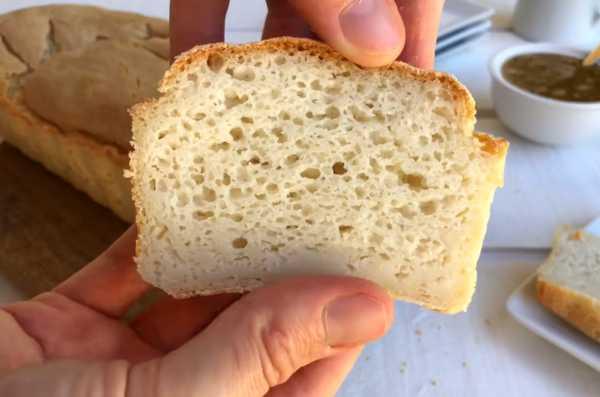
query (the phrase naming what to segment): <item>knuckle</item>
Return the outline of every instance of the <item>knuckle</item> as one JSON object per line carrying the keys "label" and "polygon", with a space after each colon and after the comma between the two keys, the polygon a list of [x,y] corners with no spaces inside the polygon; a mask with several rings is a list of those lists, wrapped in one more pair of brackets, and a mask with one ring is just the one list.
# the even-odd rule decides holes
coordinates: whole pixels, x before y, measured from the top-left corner
{"label": "knuckle", "polygon": [[278,385],[286,381],[292,375],[296,368],[295,349],[294,335],[283,327],[273,325],[269,325],[259,330],[258,355],[263,377],[270,387]]}

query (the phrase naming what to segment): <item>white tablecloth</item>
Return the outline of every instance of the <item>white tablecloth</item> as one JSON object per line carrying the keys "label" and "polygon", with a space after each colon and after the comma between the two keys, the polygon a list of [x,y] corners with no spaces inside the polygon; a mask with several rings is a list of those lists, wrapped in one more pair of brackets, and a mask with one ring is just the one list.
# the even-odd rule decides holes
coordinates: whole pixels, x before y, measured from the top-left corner
{"label": "white tablecloth", "polygon": [[[480,263],[478,288],[469,312],[455,316],[435,314],[404,303],[397,303],[396,324],[385,339],[368,347],[338,395],[346,397],[434,396],[453,397],[473,396],[584,397],[600,395],[600,375],[585,365],[526,330],[509,317],[504,307],[508,295],[544,258],[546,251],[501,250],[484,252]],[[453,73],[468,86],[476,99],[481,113],[487,117],[480,120],[478,127],[482,130],[509,137],[512,145],[506,172],[506,187],[497,195],[486,243],[487,247],[546,247],[555,224],[562,223],[583,223],[600,214],[600,146],[561,149],[537,146],[515,137],[494,119],[489,90],[488,59],[499,50],[522,41],[506,31],[497,31],[488,35],[469,49],[438,64],[437,68]],[[255,40],[265,15],[263,0],[232,0],[232,8],[227,25],[229,40],[237,42]],[[60,3],[81,3],[101,5],[165,17],[168,12],[168,0],[61,0]],[[28,6],[53,2],[38,0],[5,0],[0,3],[0,12]],[[19,294],[0,277],[0,303],[19,299]],[[485,0],[502,5],[502,17],[508,16],[515,0]]]}

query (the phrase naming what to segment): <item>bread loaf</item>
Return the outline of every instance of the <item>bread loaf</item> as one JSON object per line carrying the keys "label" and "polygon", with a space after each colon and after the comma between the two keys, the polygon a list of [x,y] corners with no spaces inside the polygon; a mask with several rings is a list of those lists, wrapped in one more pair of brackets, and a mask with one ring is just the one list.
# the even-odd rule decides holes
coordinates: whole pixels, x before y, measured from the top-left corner
{"label": "bread loaf", "polygon": [[123,170],[127,167],[131,136],[131,122],[126,110],[134,104],[157,94],[156,87],[168,64],[168,24],[164,21],[135,14],[111,11],[93,7],[73,6],[47,6],[24,9],[0,16],[0,135],[27,155],[89,195],[97,202],[111,209],[125,221],[134,221],[130,182],[123,177]]}
{"label": "bread loaf", "polygon": [[370,278],[396,297],[444,312],[465,310],[476,285],[476,266],[495,188],[501,185],[507,142],[482,134],[473,134],[475,106],[467,90],[449,75],[419,70],[401,62],[380,69],[363,69],[344,59],[324,44],[302,39],[280,38],[249,45],[233,46],[221,44],[199,47],[181,56],[166,74],[160,87],[161,98],[133,108],[134,151],[130,157],[139,236],[136,258],[142,277],[176,297],[249,290],[281,277],[304,274],[336,274]]}
{"label": "bread loaf", "polygon": [[551,254],[544,264],[537,271],[537,292],[539,301],[547,308],[565,320],[596,341],[600,342],[600,238],[567,226],[559,229]]}

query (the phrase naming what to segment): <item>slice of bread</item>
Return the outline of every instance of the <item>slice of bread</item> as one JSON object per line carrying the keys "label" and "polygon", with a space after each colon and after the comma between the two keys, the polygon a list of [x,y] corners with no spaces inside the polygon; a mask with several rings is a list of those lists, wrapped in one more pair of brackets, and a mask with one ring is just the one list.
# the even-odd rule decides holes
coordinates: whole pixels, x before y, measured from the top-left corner
{"label": "slice of bread", "polygon": [[127,167],[131,136],[131,125],[127,110],[134,104],[156,95],[156,85],[168,67],[168,22],[136,14],[78,5],[49,5],[19,10],[0,16],[0,135],[28,156],[90,196],[95,201],[107,207],[124,220],[133,222],[134,216],[130,182],[122,176]]}
{"label": "slice of bread", "polygon": [[279,38],[255,44],[236,46],[221,44],[198,47],[180,57],[163,78],[160,98],[132,109],[134,144],[131,163],[139,236],[136,259],[143,278],[177,297],[249,290],[281,277],[304,274],[333,274],[365,277],[388,289],[393,296],[447,313],[466,309],[476,283],[476,263],[479,256],[494,191],[502,182],[507,142],[473,132],[475,105],[467,90],[449,75],[419,70],[400,62],[380,69],[364,69],[354,65],[323,44],[305,39]]}
{"label": "slice of bread", "polygon": [[538,269],[537,286],[538,300],[547,308],[565,320],[596,341],[600,342],[600,238],[570,227],[562,227],[558,232],[551,254],[544,264]]}

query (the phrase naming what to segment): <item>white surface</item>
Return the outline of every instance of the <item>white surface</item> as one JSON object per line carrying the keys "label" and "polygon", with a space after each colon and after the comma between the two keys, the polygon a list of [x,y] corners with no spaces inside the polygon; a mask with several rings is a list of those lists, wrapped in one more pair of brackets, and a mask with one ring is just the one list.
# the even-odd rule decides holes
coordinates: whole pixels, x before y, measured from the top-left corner
{"label": "white surface", "polygon": [[600,395],[600,375],[588,366],[519,325],[507,312],[504,305],[511,292],[530,274],[536,269],[545,257],[545,252],[537,253],[485,253],[480,261],[478,287],[474,299],[467,313],[451,316],[429,312],[408,304],[398,303],[396,307],[396,322],[389,335],[380,342],[368,346],[342,389],[339,397],[522,397],[589,397]]}
{"label": "white surface", "polygon": [[489,248],[505,248],[512,247],[533,248],[550,247],[555,227],[562,224],[585,225],[600,215],[600,142],[576,147],[555,147],[536,144],[514,135],[496,119],[480,119],[476,128],[508,139],[510,143],[505,172],[505,187],[498,190],[492,207],[492,212],[485,244]]}
{"label": "white surface", "polygon": [[472,25],[483,21],[490,18],[494,14],[494,10],[490,7],[463,0],[447,0],[445,4],[444,11],[440,21],[440,25],[438,35],[441,37],[450,35],[462,29],[467,28]]}
{"label": "white surface", "polygon": [[[517,321],[533,332],[566,351],[596,370],[600,372],[600,345],[583,334],[544,308],[538,301],[536,295],[536,272],[526,279],[513,293],[507,301],[507,310]],[[589,233],[600,236],[600,217],[585,228]]]}
{"label": "white surface", "polygon": [[537,142],[548,144],[570,144],[583,143],[600,136],[600,102],[588,103],[577,103],[555,100],[537,95],[520,88],[509,82],[504,78],[502,70],[504,64],[513,57],[525,54],[546,53],[561,54],[583,59],[587,52],[559,45],[531,43],[506,49],[497,54],[490,63],[490,73],[492,77],[492,96],[498,118],[505,124],[520,135]]}

